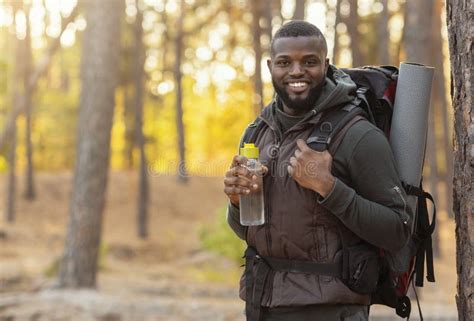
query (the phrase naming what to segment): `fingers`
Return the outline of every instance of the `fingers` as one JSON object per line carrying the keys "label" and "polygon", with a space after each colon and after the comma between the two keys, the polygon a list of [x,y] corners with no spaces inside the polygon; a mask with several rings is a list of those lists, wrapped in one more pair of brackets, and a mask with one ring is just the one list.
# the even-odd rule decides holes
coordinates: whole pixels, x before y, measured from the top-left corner
{"label": "fingers", "polygon": [[243,188],[236,186],[225,186],[224,191],[228,196],[240,195],[244,195],[249,194],[251,190],[247,188]]}
{"label": "fingers", "polygon": [[231,167],[241,166],[242,165],[246,165],[248,160],[246,157],[239,155],[237,155],[233,158]]}
{"label": "fingers", "polygon": [[224,180],[224,185],[227,186],[236,186],[240,188],[248,188],[248,189],[252,188],[256,188],[255,185],[257,184],[255,179],[250,180],[244,177],[226,177]]}
{"label": "fingers", "polygon": [[253,176],[255,176],[249,169],[243,166],[238,166],[230,168],[227,172],[226,171],[225,177],[244,177],[248,179],[252,179]]}
{"label": "fingers", "polygon": [[296,142],[299,149],[300,150],[303,152],[307,150],[311,150],[311,148],[307,145],[305,141],[301,139],[298,139]]}

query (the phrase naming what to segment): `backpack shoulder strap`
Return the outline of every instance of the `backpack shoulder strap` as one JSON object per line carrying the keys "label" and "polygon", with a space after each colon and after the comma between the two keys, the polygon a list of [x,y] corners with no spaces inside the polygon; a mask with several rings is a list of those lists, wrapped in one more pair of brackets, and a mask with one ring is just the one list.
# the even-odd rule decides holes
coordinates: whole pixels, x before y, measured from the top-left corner
{"label": "backpack shoulder strap", "polygon": [[244,143],[254,143],[261,129],[263,128],[265,124],[263,120],[259,117],[257,117],[252,123],[248,125],[240,141],[239,147],[243,147]]}
{"label": "backpack shoulder strap", "polygon": [[321,151],[328,150],[332,154],[336,151],[344,136],[347,131],[352,125],[361,120],[366,118],[366,114],[358,105],[361,101],[357,101],[341,108],[329,111],[326,115],[324,115],[319,123],[315,125],[313,130],[306,142],[311,148],[317,151]]}

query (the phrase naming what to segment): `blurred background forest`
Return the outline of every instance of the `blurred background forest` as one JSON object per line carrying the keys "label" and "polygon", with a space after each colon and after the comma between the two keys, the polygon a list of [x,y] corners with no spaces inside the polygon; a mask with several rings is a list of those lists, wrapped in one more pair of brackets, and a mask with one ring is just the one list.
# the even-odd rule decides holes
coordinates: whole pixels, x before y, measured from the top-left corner
{"label": "blurred background forest", "polygon": [[[236,151],[241,133],[273,96],[270,74],[265,66],[272,34],[287,20],[304,19],[318,26],[327,38],[330,62],[340,67],[371,65],[399,65],[403,60],[435,66],[424,173],[426,189],[437,199],[438,223],[434,240],[439,284],[419,293],[429,315],[453,316],[455,287],[454,224],[452,220],[452,109],[449,102],[449,69],[445,6],[442,0],[126,0],[23,0],[0,0],[0,257],[0,315],[24,321],[39,312],[38,320],[69,320],[70,313],[80,313],[76,320],[162,320],[157,316],[166,316],[168,320],[198,320],[210,317],[203,310],[219,311],[217,320],[243,320],[236,290],[242,245],[226,226],[222,177]],[[111,295],[123,295],[137,311],[125,310],[123,301],[95,297],[97,293],[76,294],[49,291],[33,304],[31,293],[58,287],[57,278],[61,273],[59,284],[71,288],[67,273],[59,267],[73,246],[66,233],[75,229],[67,223],[77,208],[79,188],[73,177],[81,162],[80,139],[100,140],[98,132],[88,131],[88,121],[80,116],[80,106],[96,98],[102,87],[92,88],[85,81],[94,70],[102,77],[105,91],[111,91],[115,99],[108,114],[111,119],[110,142],[110,155],[96,155],[110,159],[110,168],[94,174],[108,180],[104,206],[96,205],[96,247],[99,288]],[[71,306],[62,315],[53,303],[62,300]],[[93,60],[93,53],[111,52],[111,59]],[[111,13],[103,17],[86,13],[93,10]],[[181,301],[189,303],[184,309],[179,305]],[[66,295],[77,295],[69,302]],[[95,275],[89,285],[96,286]],[[165,301],[177,296],[180,301]],[[93,297],[97,305],[85,297]]]}

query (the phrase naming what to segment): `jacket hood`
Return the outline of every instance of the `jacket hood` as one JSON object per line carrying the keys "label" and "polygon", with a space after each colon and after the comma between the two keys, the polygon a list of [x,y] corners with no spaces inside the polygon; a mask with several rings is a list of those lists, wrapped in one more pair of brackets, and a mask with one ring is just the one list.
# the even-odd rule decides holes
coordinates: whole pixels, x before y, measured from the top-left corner
{"label": "jacket hood", "polygon": [[[325,83],[322,89],[322,92],[315,104],[315,106],[309,113],[316,115],[323,111],[348,103],[356,97],[357,86],[351,79],[349,75],[338,69],[334,65],[330,65],[326,76]],[[262,117],[271,120],[273,119],[276,106],[276,101],[279,99],[276,95],[272,102],[262,113]]]}

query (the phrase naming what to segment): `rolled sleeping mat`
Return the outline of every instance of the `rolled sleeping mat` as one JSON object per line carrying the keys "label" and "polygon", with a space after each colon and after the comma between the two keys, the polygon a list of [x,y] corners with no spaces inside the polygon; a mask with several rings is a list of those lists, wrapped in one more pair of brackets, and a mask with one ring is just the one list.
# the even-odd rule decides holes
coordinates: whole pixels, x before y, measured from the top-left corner
{"label": "rolled sleeping mat", "polygon": [[[401,180],[408,184],[418,187],[421,179],[423,168],[428,127],[428,119],[433,73],[435,68],[413,63],[402,63],[400,66],[391,125],[390,142],[391,147],[394,154],[396,164]],[[414,211],[417,204],[417,198],[414,196],[408,196],[408,206]]]}

